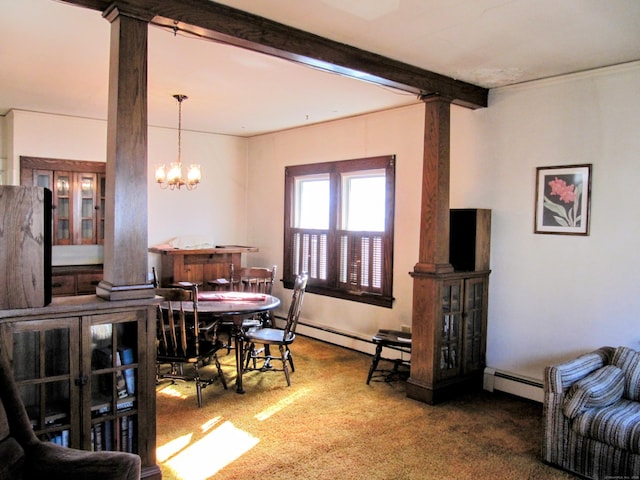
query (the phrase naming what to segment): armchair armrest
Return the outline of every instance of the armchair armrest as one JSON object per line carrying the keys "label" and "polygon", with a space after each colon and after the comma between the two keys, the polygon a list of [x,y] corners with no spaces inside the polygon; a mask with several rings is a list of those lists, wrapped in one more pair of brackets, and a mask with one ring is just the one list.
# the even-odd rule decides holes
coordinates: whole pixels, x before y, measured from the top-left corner
{"label": "armchair armrest", "polygon": [[563,449],[568,437],[569,420],[563,413],[562,408],[567,390],[577,381],[598,369],[609,363],[614,351],[613,347],[602,347],[594,351],[587,353],[576,358],[560,364],[546,367],[544,373],[544,392],[543,413],[544,427],[545,431],[542,452],[544,461],[561,466],[565,457]]}
{"label": "armchair armrest", "polygon": [[608,364],[613,354],[614,349],[611,347],[602,347],[594,351],[587,353],[576,358],[563,363],[545,368],[544,386],[545,392],[554,393],[561,393],[565,391],[574,383],[594,371]]}
{"label": "armchair armrest", "polygon": [[140,480],[141,460],[138,455],[122,452],[103,451],[99,452],[92,452],[68,448],[47,442],[39,442],[31,447],[27,453],[26,478],[32,479],[65,480]]}

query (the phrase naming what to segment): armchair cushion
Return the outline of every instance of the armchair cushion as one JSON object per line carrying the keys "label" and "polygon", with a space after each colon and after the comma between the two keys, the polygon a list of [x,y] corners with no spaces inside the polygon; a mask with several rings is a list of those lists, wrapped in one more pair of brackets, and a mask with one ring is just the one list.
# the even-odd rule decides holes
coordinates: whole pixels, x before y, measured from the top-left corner
{"label": "armchair cushion", "polygon": [[625,376],[623,371],[619,368],[613,365],[607,365],[594,371],[572,385],[567,394],[563,406],[563,413],[568,417],[572,419],[588,409],[598,407],[604,407],[612,404],[621,399],[625,388]]}
{"label": "armchair cushion", "polygon": [[29,456],[35,460],[25,467],[26,473],[25,478],[32,479],[65,480],[138,480],[140,476],[140,457],[131,453],[105,451],[95,452],[79,450],[64,447],[48,442],[38,442],[28,452]]}
{"label": "armchair cushion", "polygon": [[624,397],[629,400],[640,401],[640,352],[635,351],[627,347],[622,346],[617,348],[614,352],[611,363],[621,369],[625,375],[625,382]]}
{"label": "armchair cushion", "polygon": [[580,435],[634,454],[640,454],[640,412],[640,403],[623,398],[614,404],[601,408],[596,408],[587,410],[572,422],[572,429]]}
{"label": "armchair cushion", "polygon": [[15,438],[9,437],[1,441],[0,442],[0,480],[13,480],[17,478],[22,478],[22,474],[24,466],[25,453],[23,449]]}

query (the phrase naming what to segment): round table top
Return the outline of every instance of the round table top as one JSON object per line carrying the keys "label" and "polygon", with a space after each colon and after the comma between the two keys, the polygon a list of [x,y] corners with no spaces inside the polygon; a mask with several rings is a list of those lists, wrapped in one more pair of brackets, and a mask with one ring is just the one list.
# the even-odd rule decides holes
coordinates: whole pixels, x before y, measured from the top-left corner
{"label": "round table top", "polygon": [[246,292],[201,292],[198,296],[198,313],[209,313],[221,315],[242,315],[260,312],[274,309],[278,307],[281,302],[279,298],[271,295]]}

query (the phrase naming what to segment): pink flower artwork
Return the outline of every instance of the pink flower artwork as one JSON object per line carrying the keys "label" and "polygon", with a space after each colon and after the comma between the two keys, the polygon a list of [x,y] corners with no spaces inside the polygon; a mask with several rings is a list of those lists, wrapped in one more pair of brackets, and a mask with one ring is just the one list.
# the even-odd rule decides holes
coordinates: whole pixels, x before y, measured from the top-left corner
{"label": "pink flower artwork", "polygon": [[573,175],[568,176],[554,176],[553,179],[547,182],[548,187],[545,191],[544,202],[544,214],[546,219],[555,223],[555,225],[565,227],[580,227],[582,219],[580,213],[580,197],[582,184],[567,184],[567,182],[563,177],[573,177]]}

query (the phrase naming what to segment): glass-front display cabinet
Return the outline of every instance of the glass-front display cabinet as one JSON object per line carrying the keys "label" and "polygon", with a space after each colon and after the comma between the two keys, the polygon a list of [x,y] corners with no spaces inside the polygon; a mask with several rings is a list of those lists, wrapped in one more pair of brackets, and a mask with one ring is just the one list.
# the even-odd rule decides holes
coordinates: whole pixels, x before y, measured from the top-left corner
{"label": "glass-front display cabinet", "polygon": [[21,185],[49,188],[53,194],[53,245],[86,245],[103,244],[104,238],[105,177],[105,162],[99,162],[53,159],[34,157],[21,157]]}
{"label": "glass-front display cabinet", "polygon": [[74,385],[75,380],[80,377],[77,360],[72,361],[72,344],[78,344],[79,335],[78,322],[68,319],[54,323],[46,322],[37,322],[17,325],[13,335],[13,372],[31,424],[39,439],[77,448],[81,447],[80,430],[72,427],[79,424],[79,410],[70,406],[78,404],[78,390]]}
{"label": "glass-front display cabinet", "polygon": [[137,361],[137,322],[124,320],[116,323],[99,323],[90,325],[91,376],[90,380],[91,388],[91,450],[114,450],[132,452],[137,451],[136,437],[137,425],[136,417],[137,407],[136,397]]}
{"label": "glass-front display cabinet", "polygon": [[35,433],[41,440],[90,451],[123,451],[139,454],[142,460],[143,478],[159,478],[159,469],[155,461],[155,328],[155,305],[143,300],[105,302],[90,296],[67,298],[43,308],[12,310],[0,310],[0,344],[8,355],[17,385]]}

